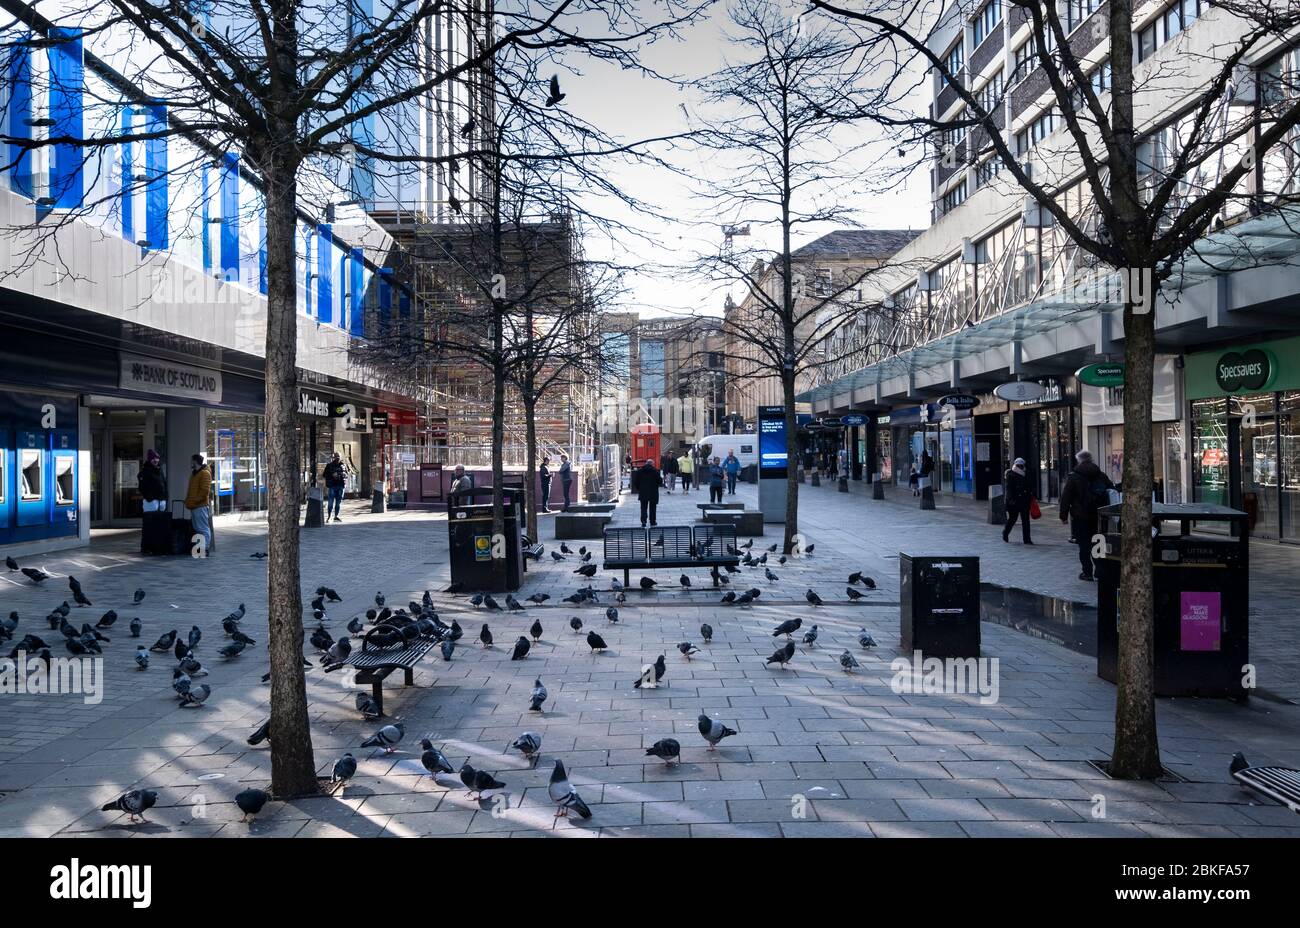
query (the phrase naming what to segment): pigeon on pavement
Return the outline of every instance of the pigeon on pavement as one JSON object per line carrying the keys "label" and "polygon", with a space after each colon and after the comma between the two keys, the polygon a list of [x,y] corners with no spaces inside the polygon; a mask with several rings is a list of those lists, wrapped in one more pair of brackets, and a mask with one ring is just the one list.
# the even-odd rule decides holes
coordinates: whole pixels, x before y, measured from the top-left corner
{"label": "pigeon on pavement", "polygon": [[355,707],[362,714],[364,719],[368,720],[372,720],[380,718],[382,714],[380,708],[371,695],[364,692],[358,692],[355,696]]}
{"label": "pigeon on pavement", "polygon": [[341,784],[345,787],[347,781],[355,775],[357,768],[357,761],[351,753],[346,753],[337,760],[333,766],[331,774],[331,783]]}
{"label": "pigeon on pavement", "polygon": [[483,623],[480,633],[479,639],[484,648],[492,647],[494,640],[489,627],[488,623]]}
{"label": "pigeon on pavement", "polygon": [[654,756],[663,759],[668,766],[680,762],[680,743],[673,738],[665,738],[656,742],[645,752],[647,756]]}
{"label": "pigeon on pavement", "polygon": [[713,751],[724,738],[738,734],[736,730],[730,728],[717,721],[712,719],[706,714],[701,713],[698,718],[697,726],[700,733],[710,745],[709,750]]}
{"label": "pigeon on pavement", "polygon": [[817,606],[821,606],[823,602],[819,595],[811,589],[806,591],[805,596],[810,605]]}
{"label": "pigeon on pavement", "polygon": [[530,694],[529,710],[535,712],[541,712],[543,705],[548,697],[548,691],[539,678],[537,678]]}
{"label": "pigeon on pavement", "polygon": [[818,626],[814,624],[809,631],[805,633],[802,640],[805,645],[814,646],[818,636]]}
{"label": "pigeon on pavement", "polygon": [[703,623],[700,628],[700,633],[702,638],[706,644],[711,642],[713,634],[713,629],[711,625],[707,623]]}
{"label": "pigeon on pavement", "polygon": [[432,776],[441,773],[454,773],[455,770],[440,749],[434,747],[429,738],[421,739],[421,764]]}
{"label": "pigeon on pavement", "polygon": [[846,673],[851,673],[853,668],[859,667],[861,665],[847,649],[839,657],[839,663]]}
{"label": "pigeon on pavement", "polygon": [[694,653],[699,653],[699,649],[689,641],[678,643],[677,648],[682,655],[689,661]]}
{"label": "pigeon on pavement", "polygon": [[570,618],[569,624],[575,633],[580,633],[583,626],[581,619],[576,616]]}
{"label": "pigeon on pavement", "polygon": [[252,788],[242,791],[236,795],[235,800],[237,806],[244,814],[240,822],[247,822],[250,816],[255,817],[272,798],[270,793],[261,789]]}
{"label": "pigeon on pavement", "polygon": [[393,753],[395,745],[401,741],[405,733],[404,723],[394,722],[381,728],[373,735],[362,742],[360,746],[364,748],[377,747],[382,747],[385,753]]}
{"label": "pigeon on pavement", "polygon": [[766,661],[767,664],[776,663],[780,664],[783,668],[791,659],[795,652],[795,645],[793,641],[788,641],[784,646],[773,653]]}
{"label": "pigeon on pavement", "polygon": [[515,661],[525,659],[530,649],[530,643],[526,637],[521,636],[516,640],[510,660]]}
{"label": "pigeon on pavement", "polygon": [[790,638],[794,632],[798,630],[802,624],[802,618],[794,618],[781,623],[772,631],[772,636],[775,637],[783,634]]}
{"label": "pigeon on pavement", "polygon": [[536,732],[526,731],[511,743],[510,747],[519,751],[535,765],[541,745],[542,736]]}
{"label": "pigeon on pavement", "polygon": [[867,649],[878,646],[877,644],[872,636],[867,631],[865,628],[861,628],[858,637],[858,642],[862,648]]}
{"label": "pigeon on pavement", "polygon": [[569,780],[562,760],[556,760],[548,788],[548,794],[552,801],[557,804],[557,812],[555,817],[567,817],[569,810],[575,810],[583,819],[589,819],[593,816],[591,810],[581,798]]}
{"label": "pigeon on pavement", "polygon": [[134,822],[138,819],[144,821],[144,813],[155,805],[158,797],[156,791],[147,789],[137,789],[126,792],[114,800],[102,806],[101,811],[118,811],[127,813],[130,822]]}
{"label": "pigeon on pavement", "polygon": [[603,638],[594,631],[588,631],[587,639],[587,643],[591,649],[593,654],[599,651],[603,651],[607,649],[607,645]]}
{"label": "pigeon on pavement", "polygon": [[666,673],[666,667],[665,656],[661,653],[653,664],[648,664],[643,666],[640,676],[634,684],[634,688],[640,689],[644,685],[648,688],[656,688]]}

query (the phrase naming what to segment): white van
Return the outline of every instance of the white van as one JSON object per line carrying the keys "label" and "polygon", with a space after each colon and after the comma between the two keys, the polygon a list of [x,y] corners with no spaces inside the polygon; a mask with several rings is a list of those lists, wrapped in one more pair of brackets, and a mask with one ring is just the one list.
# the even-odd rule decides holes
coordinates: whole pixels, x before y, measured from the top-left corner
{"label": "white van", "polygon": [[703,445],[710,446],[710,457],[716,456],[725,462],[729,451],[733,452],[743,468],[752,465],[756,466],[758,462],[758,435],[753,433],[707,435],[697,443],[697,447]]}

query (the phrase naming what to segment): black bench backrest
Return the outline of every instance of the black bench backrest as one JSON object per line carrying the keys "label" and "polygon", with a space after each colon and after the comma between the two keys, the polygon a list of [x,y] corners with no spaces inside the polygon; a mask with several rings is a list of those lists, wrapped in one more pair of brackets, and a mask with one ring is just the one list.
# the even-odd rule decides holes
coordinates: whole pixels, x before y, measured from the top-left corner
{"label": "black bench backrest", "polygon": [[735,524],[708,524],[694,526],[694,539],[697,555],[703,559],[730,556],[737,543],[737,533]]}
{"label": "black bench backrest", "polygon": [[606,562],[619,561],[644,562],[647,558],[645,528],[617,528],[605,527],[604,532],[604,558]]}
{"label": "black bench backrest", "polygon": [[661,560],[679,561],[691,558],[692,535],[690,526],[667,526],[647,528],[649,557],[650,562]]}

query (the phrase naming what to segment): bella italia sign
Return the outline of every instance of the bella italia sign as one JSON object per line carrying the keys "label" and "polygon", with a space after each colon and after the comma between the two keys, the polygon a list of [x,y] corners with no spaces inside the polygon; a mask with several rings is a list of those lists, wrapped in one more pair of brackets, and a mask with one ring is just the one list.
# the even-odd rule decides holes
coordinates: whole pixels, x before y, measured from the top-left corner
{"label": "bella italia sign", "polygon": [[121,353],[119,384],[120,388],[180,399],[195,399],[219,403],[222,396],[222,374],[217,371],[176,362]]}

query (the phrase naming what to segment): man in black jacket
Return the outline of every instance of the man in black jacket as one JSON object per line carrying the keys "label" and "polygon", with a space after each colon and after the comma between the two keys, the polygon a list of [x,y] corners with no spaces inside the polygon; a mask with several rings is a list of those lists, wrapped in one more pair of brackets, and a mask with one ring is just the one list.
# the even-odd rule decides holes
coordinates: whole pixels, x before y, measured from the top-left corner
{"label": "man in black jacket", "polygon": [[639,469],[634,472],[632,479],[632,488],[637,493],[640,503],[640,516],[641,526],[645,527],[648,521],[651,526],[656,525],[656,511],[659,498],[659,489],[663,484],[662,476],[651,459],[647,459]]}
{"label": "man in black jacket", "polygon": [[1081,568],[1080,579],[1090,581],[1094,579],[1092,554],[1093,538],[1097,531],[1098,521],[1097,510],[1109,502],[1109,491],[1114,485],[1094,462],[1091,453],[1083,449],[1076,454],[1076,465],[1067,479],[1059,501],[1061,522],[1070,521],[1072,540],[1078,545]]}
{"label": "man in black jacket", "polygon": [[1010,533],[1017,520],[1021,521],[1022,542],[1027,545],[1034,544],[1031,540],[1030,513],[1032,494],[1025,470],[1026,463],[1023,458],[1016,458],[1012,466],[1004,474],[1003,484],[1006,521],[1002,533],[1003,542],[1008,542]]}

